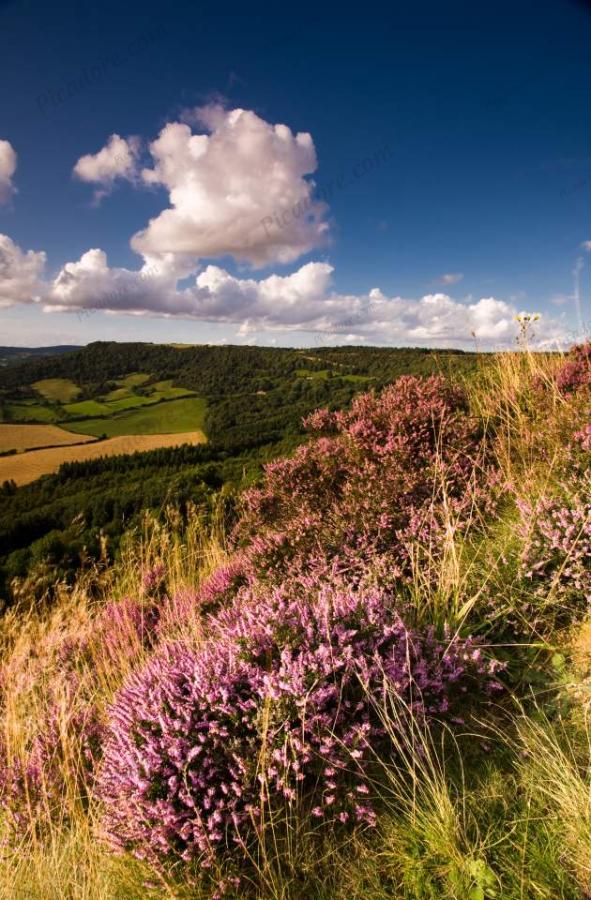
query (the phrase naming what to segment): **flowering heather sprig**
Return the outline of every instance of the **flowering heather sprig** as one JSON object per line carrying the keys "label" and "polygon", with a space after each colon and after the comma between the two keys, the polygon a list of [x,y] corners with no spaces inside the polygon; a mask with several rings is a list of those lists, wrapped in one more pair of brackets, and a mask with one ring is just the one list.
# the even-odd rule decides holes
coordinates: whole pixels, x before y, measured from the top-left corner
{"label": "flowering heather sprig", "polygon": [[591,342],[574,347],[569,356],[558,372],[556,378],[557,386],[565,393],[571,393],[579,391],[582,388],[588,387],[591,383]]}
{"label": "flowering heather sprig", "polygon": [[576,441],[584,451],[591,452],[591,424],[587,424],[584,428],[577,432],[576,432],[574,436]]}
{"label": "flowering heather sprig", "polygon": [[142,573],[142,591],[144,595],[152,595],[158,593],[163,587],[166,574],[165,566],[161,563],[157,563]]}
{"label": "flowering heather sprig", "polygon": [[160,616],[160,606],[155,602],[125,596],[122,600],[108,602],[98,615],[95,630],[100,637],[101,650],[107,659],[115,661],[141,647],[149,648],[155,644],[157,637],[157,628]]}
{"label": "flowering heather sprig", "polygon": [[587,603],[591,603],[591,481],[587,474],[577,483],[575,491],[568,485],[561,497],[543,497],[537,503],[522,499],[518,503],[521,519],[520,531],[524,544],[521,561],[522,573],[532,584],[535,593],[542,601],[563,604],[566,599]]}
{"label": "flowering heather sprig", "polygon": [[198,859],[207,866],[215,854],[247,845],[269,809],[300,800],[311,802],[313,815],[328,821],[373,823],[375,816],[371,801],[370,766],[376,752],[385,749],[386,735],[374,708],[389,691],[397,695],[411,713],[421,718],[458,716],[478,688],[496,689],[496,663],[486,660],[476,643],[447,634],[439,637],[431,630],[418,634],[407,628],[390,596],[376,590],[355,592],[343,585],[320,587],[305,580],[261,595],[242,591],[233,606],[212,619],[209,642],[194,650],[179,642],[161,650],[141,673],[133,677],[114,702],[98,790],[105,809],[105,830],[112,843],[152,862]]}
{"label": "flowering heather sprig", "polygon": [[201,633],[201,625],[206,615],[212,613],[222,605],[231,602],[237,591],[256,577],[246,555],[238,552],[217,569],[196,588],[182,588],[170,597],[164,596],[151,609],[155,629],[153,641],[169,641],[176,638],[188,628],[197,635]]}
{"label": "flowering heather sprig", "polygon": [[254,574],[246,554],[237,552],[227,562],[212,573],[199,587],[198,596],[201,609],[211,610],[230,600],[239,588],[248,583],[249,578]]}

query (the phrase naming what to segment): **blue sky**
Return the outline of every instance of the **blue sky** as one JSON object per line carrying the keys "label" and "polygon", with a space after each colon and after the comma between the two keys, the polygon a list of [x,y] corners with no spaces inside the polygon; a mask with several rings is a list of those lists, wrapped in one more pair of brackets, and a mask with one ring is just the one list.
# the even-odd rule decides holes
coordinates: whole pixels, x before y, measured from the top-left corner
{"label": "blue sky", "polygon": [[[259,5],[57,2],[49,6],[37,0],[0,1],[0,141],[0,235],[0,343],[24,345],[118,339],[249,342],[312,345],[350,342],[471,346],[473,331],[483,346],[511,343],[515,311],[541,312],[538,337],[549,341],[586,330],[591,308],[591,5],[560,0],[482,5],[462,2],[374,5],[366,10],[322,3],[272,10]],[[255,222],[286,213],[290,226],[267,225],[268,234],[252,249]],[[191,135],[208,135],[206,164],[186,157]],[[148,147],[170,126],[168,144],[157,159]],[[248,144],[256,132],[262,169],[256,176]],[[277,138],[276,125],[287,125],[290,137]],[[246,111],[240,123],[230,117],[234,109]],[[297,141],[297,133],[310,135],[310,145]],[[228,202],[241,211],[229,220]]]}

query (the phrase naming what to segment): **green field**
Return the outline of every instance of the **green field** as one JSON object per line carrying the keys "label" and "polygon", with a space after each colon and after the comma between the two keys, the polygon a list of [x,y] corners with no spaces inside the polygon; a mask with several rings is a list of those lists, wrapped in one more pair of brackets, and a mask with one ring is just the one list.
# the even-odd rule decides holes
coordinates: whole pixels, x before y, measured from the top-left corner
{"label": "green field", "polygon": [[362,384],[371,382],[373,380],[370,376],[351,374],[345,374],[343,375],[339,375],[338,377],[345,381]]}
{"label": "green field", "polygon": [[173,383],[172,379],[168,379],[168,380],[157,382],[150,386],[154,391],[153,396],[159,399],[169,399],[185,397],[194,395],[195,393],[184,388],[177,387],[173,387]]}
{"label": "green field", "polygon": [[24,403],[20,404],[7,404],[7,420],[13,422],[25,422],[52,423],[57,422],[60,418],[53,408],[48,407],[33,403]]}
{"label": "green field", "polygon": [[126,388],[120,387],[110,392],[105,395],[103,399],[107,402],[115,401],[126,398],[130,396],[130,392]]}
{"label": "green field", "polygon": [[36,382],[31,386],[46,399],[50,401],[66,403],[76,398],[80,392],[80,388],[70,379],[58,378],[40,380]]}
{"label": "green field", "polygon": [[109,399],[105,398],[106,415],[112,415],[118,412],[143,406],[154,404],[157,400],[150,396],[134,395],[126,392],[118,398]]}
{"label": "green field", "polygon": [[[169,379],[148,385],[145,390],[150,392],[145,394],[135,394],[132,388],[123,386],[123,380],[117,382],[121,386],[102,397],[106,408],[101,412],[97,411],[94,415],[111,415],[115,413],[144,406],[153,405],[163,400],[169,400],[195,396],[193,392],[185,388],[173,387],[173,379]],[[125,381],[129,385],[131,379],[143,379],[150,376],[137,375],[128,377]]]}
{"label": "green field", "polygon": [[64,427],[73,433],[112,437],[130,434],[155,434],[176,433],[203,430],[206,403],[204,399],[197,397],[185,397],[187,398],[153,404],[143,408],[135,409],[107,418],[98,418],[75,422],[64,423]]}
{"label": "green field", "polygon": [[64,404],[63,409],[71,416],[77,417],[82,416],[95,416],[110,415],[111,411],[107,404],[94,400],[85,400],[80,402]]}
{"label": "green field", "polygon": [[363,384],[374,380],[369,376],[354,374],[341,374],[332,370],[326,369],[319,370],[301,369],[296,369],[296,376],[302,378],[323,380],[324,381],[329,380],[332,376],[349,382]]}
{"label": "green field", "polygon": [[124,388],[130,388],[142,385],[152,377],[149,373],[133,373],[125,377],[116,381],[117,384]]}
{"label": "green field", "polygon": [[320,370],[299,369],[295,371],[298,377],[314,379],[327,380],[330,375],[330,370],[326,369]]}

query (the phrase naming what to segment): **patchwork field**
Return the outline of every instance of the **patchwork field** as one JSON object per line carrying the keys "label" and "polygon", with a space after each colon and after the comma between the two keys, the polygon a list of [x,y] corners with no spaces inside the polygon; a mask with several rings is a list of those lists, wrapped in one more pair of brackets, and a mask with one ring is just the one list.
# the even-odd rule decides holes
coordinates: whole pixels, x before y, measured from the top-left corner
{"label": "patchwork field", "polygon": [[73,434],[53,425],[4,424],[0,424],[0,453],[12,450],[20,451],[43,447],[57,447],[92,442],[93,436]]}
{"label": "patchwork field", "polygon": [[0,453],[9,454],[0,458],[0,485],[8,479],[22,486],[40,477],[57,471],[62,463],[130,453],[189,443],[203,443],[207,440],[204,430],[206,401],[187,388],[174,386],[174,380],[140,371],[106,382],[97,389],[68,378],[44,378],[30,383],[37,396],[18,389],[0,398]]}
{"label": "patchwork field", "polygon": [[110,415],[109,407],[104,403],[93,400],[84,400],[77,402],[63,404],[63,409],[71,416],[79,417],[80,416],[95,416]]}
{"label": "patchwork field", "polygon": [[[175,386],[173,379],[156,380],[157,376],[144,372],[136,372],[110,382],[109,389],[93,393],[93,388],[82,387],[70,378],[46,378],[30,383],[38,397],[21,396],[18,389],[0,400],[0,422],[7,424],[56,424],[74,434],[86,437],[116,437],[124,435],[157,435],[171,433],[203,431],[206,401],[187,388]],[[78,442],[61,438],[60,444]],[[47,441],[42,442],[31,446],[47,446]]]}
{"label": "patchwork field", "polygon": [[[326,381],[331,378],[331,370],[327,369],[318,370],[314,370],[302,368],[296,370],[296,376],[300,378],[305,378],[309,380],[317,380]],[[348,374],[342,374],[337,371],[336,377],[349,382],[362,384],[371,382],[372,378],[364,375]]]}
{"label": "patchwork field", "polygon": [[[63,463],[81,461],[107,456],[112,456],[156,449],[163,447],[202,443],[207,441],[202,431],[196,431],[173,434],[142,434],[119,436],[103,441],[94,441],[89,437],[70,435],[72,439],[85,441],[85,443],[48,449],[32,450],[27,452],[0,458],[0,484],[10,479],[20,486],[33,481],[42,476],[56,472]],[[23,426],[30,430],[31,426]]]}

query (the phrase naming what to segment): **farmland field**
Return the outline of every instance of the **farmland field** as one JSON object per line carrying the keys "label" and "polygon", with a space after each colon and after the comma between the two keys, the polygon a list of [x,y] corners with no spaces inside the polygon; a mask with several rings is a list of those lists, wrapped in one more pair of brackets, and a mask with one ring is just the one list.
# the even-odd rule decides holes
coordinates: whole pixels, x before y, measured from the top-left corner
{"label": "farmland field", "polygon": [[92,440],[92,436],[72,434],[53,425],[40,425],[10,424],[0,424],[0,453],[12,450],[20,451],[42,447],[66,446],[71,444],[86,443]]}
{"label": "farmland field", "polygon": [[173,433],[202,431],[206,404],[201,397],[187,397],[186,398],[163,402],[137,409],[130,410],[109,418],[97,418],[67,423],[69,431],[81,434],[112,437],[123,435],[161,435],[165,433]]}
{"label": "farmland field", "polygon": [[133,373],[115,382],[125,388],[130,388],[142,385],[150,379],[150,374],[146,373]]}
{"label": "farmland field", "polygon": [[42,405],[35,403],[28,403],[24,402],[15,404],[11,403],[7,404],[7,417],[11,421],[49,423],[58,421],[58,415],[52,407]]}
{"label": "farmland field", "polygon": [[168,380],[157,382],[152,385],[154,392],[154,396],[160,399],[169,399],[180,398],[192,395],[195,393],[184,388],[177,387],[173,387],[172,379],[168,379]]}
{"label": "farmland field", "polygon": [[[103,441],[95,442],[86,437],[70,435],[74,439],[88,442],[71,446],[67,446],[36,450],[10,456],[0,457],[0,483],[12,480],[19,486],[27,484],[42,476],[56,472],[62,463],[91,460],[106,456],[113,456],[185,444],[205,443],[206,439],[202,431],[197,430],[192,432],[176,434],[147,434],[123,435]],[[1,426],[13,428],[17,426]],[[24,426],[28,429],[33,426]]]}
{"label": "farmland field", "polygon": [[314,378],[322,380],[326,380],[329,378],[330,372],[328,369],[317,370],[313,370],[301,368],[296,370],[296,376],[298,377],[311,379]]}
{"label": "farmland field", "polygon": [[70,416],[93,416],[110,415],[109,407],[105,404],[94,400],[85,400],[77,402],[64,404],[64,409]]}
{"label": "farmland field", "polygon": [[72,400],[80,393],[80,389],[71,379],[59,378],[41,379],[32,385],[45,399],[57,402],[67,402]]}
{"label": "farmland field", "polygon": [[111,415],[116,412],[136,408],[142,406],[152,405],[158,401],[149,396],[135,395],[130,395],[126,390],[121,389],[122,393],[117,397],[113,395],[118,394],[117,390],[103,399],[107,410],[104,414]]}

